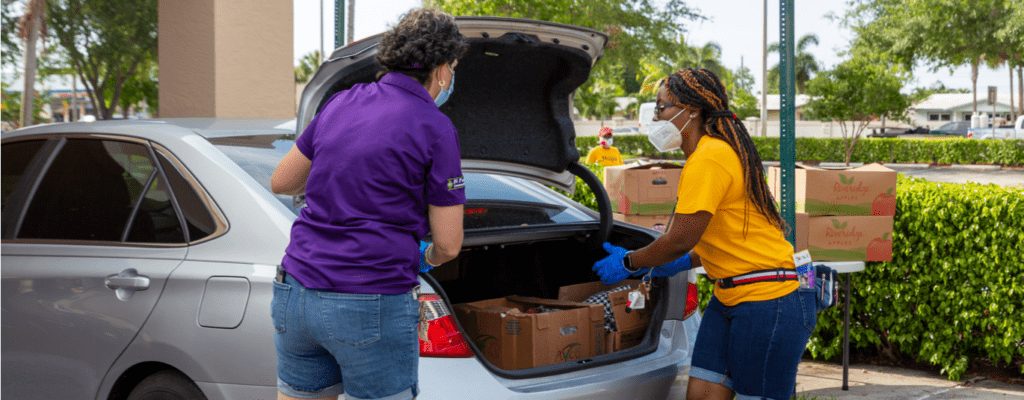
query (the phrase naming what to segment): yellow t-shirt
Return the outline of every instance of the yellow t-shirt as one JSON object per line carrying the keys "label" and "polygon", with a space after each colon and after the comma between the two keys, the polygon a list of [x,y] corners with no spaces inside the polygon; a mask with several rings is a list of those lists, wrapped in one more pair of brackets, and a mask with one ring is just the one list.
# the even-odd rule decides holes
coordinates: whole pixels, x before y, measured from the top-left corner
{"label": "yellow t-shirt", "polygon": [[[696,149],[688,158],[683,169],[678,191],[677,214],[691,214],[701,211],[711,212],[713,216],[699,242],[693,249],[700,257],[708,277],[715,279],[732,277],[755,271],[782,268],[794,269],[793,247],[784,237],[783,233],[758,211],[750,201],[745,188],[742,166],[737,153],[723,140],[705,136],[700,139]],[[766,282],[743,285],[728,289],[714,288],[714,294],[725,306],[734,306],[742,302],[770,300],[787,295],[799,287],[798,281]],[[745,213],[748,218],[748,230],[745,237],[743,233]]]}
{"label": "yellow t-shirt", "polygon": [[610,145],[608,149],[598,146],[591,150],[588,154],[586,162],[589,163],[599,163],[605,166],[614,166],[623,165],[623,159],[618,149]]}

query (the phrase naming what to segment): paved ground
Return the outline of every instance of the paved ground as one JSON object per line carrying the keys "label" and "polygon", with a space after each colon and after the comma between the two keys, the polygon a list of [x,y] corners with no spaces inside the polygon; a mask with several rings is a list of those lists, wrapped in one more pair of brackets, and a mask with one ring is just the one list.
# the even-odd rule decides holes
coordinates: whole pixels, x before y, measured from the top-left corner
{"label": "paved ground", "polygon": [[[927,400],[950,399],[991,399],[1024,400],[1024,385],[1009,384],[980,377],[971,377],[959,382],[947,380],[941,376],[929,372],[872,365],[851,365],[849,371],[849,390],[842,391],[843,369],[841,365],[805,361],[800,364],[797,377],[796,399],[805,400],[853,399],[864,400]],[[684,376],[679,376],[668,398],[672,400],[686,399],[683,384],[688,378]]]}

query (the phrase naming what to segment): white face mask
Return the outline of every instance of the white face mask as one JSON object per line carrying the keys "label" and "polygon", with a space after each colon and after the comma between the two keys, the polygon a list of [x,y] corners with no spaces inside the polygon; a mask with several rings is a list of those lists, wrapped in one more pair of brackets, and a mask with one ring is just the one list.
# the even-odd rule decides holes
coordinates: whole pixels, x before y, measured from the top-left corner
{"label": "white face mask", "polygon": [[651,122],[644,126],[649,140],[659,152],[666,152],[678,149],[680,148],[682,140],[680,133],[688,124],[693,119],[693,115],[682,128],[675,130],[675,125],[670,122],[685,110],[682,110],[668,120],[663,120]]}
{"label": "white face mask", "polygon": [[601,138],[600,145],[603,146],[608,146],[608,147],[612,146],[613,142],[613,138],[609,137],[607,138]]}

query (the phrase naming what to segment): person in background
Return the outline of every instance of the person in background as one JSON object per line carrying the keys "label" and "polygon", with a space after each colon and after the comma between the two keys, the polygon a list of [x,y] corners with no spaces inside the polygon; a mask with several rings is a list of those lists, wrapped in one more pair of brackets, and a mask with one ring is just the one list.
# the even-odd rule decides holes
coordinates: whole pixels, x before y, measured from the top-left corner
{"label": "person in background", "polygon": [[[356,85],[331,97],[276,168],[270,184],[276,194],[305,195],[307,204],[291,227],[291,240],[273,286],[272,313],[278,362],[278,399],[335,399],[340,395],[361,399],[414,399],[418,394],[418,274],[456,257],[462,248],[463,205],[466,201],[457,131],[448,117],[437,109],[452,94],[458,59],[469,47],[451,15],[431,9],[413,9],[381,39],[376,59],[383,68],[379,82]],[[433,238],[430,244],[421,241],[429,232]]]}
{"label": "person in background", "polygon": [[648,138],[659,151],[682,149],[687,158],[680,181],[677,205],[668,231],[646,247],[632,251],[605,242],[604,248],[610,255],[595,263],[593,268],[607,286],[630,276],[668,277],[696,266],[703,266],[709,278],[716,279],[716,286],[703,316],[695,343],[686,399],[769,399],[788,400],[794,392],[797,367],[816,323],[817,305],[814,288],[802,288],[798,282],[793,259],[794,247],[783,237],[786,226],[774,204],[764,177],[761,159],[746,129],[729,107],[726,90],[716,75],[705,69],[682,69],[663,80],[657,93],[654,122],[649,125]]}
{"label": "person in background", "polygon": [[606,167],[611,166],[623,165],[623,160],[618,148],[612,147],[613,141],[613,134],[611,128],[607,127],[602,127],[599,132],[599,145],[590,150],[587,156],[586,163],[599,163]]}

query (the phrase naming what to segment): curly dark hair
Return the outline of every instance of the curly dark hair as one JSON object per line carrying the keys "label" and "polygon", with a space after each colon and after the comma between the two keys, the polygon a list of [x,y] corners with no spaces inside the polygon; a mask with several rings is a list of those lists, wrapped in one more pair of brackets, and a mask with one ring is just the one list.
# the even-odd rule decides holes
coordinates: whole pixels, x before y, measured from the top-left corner
{"label": "curly dark hair", "polygon": [[422,84],[426,83],[432,71],[438,66],[453,62],[464,54],[469,46],[466,37],[460,33],[453,17],[444,12],[429,8],[417,8],[404,15],[396,27],[385,33],[380,42],[376,59],[383,68],[379,77],[389,72],[400,72],[414,78]]}

